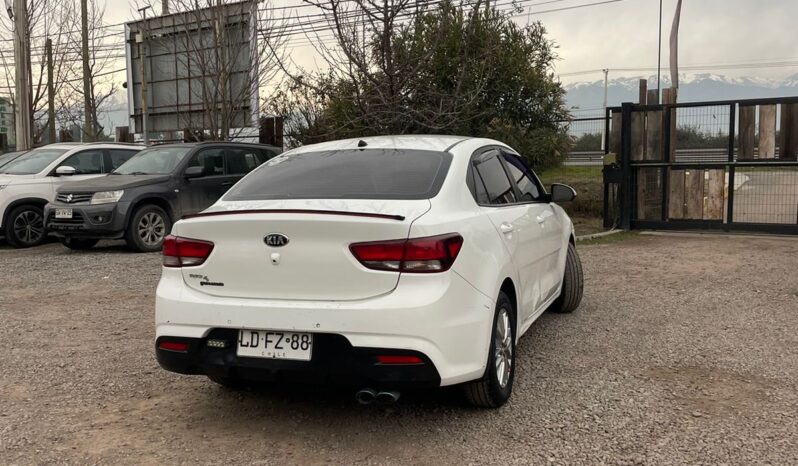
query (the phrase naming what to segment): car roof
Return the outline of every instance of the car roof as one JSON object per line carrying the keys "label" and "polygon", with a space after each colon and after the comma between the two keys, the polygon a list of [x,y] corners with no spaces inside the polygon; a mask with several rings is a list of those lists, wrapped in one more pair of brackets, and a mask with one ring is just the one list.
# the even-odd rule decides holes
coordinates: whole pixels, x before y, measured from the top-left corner
{"label": "car roof", "polygon": [[[446,151],[455,145],[471,138],[462,136],[444,135],[397,135],[393,136],[374,136],[326,142],[298,147],[290,152],[299,153],[362,148],[399,149],[410,149],[436,151]],[[361,146],[361,140],[366,146]]]}
{"label": "car roof", "polygon": [[155,143],[148,147],[197,147],[207,145],[243,146],[252,146],[268,148],[279,149],[279,147],[262,143],[250,142],[226,141],[200,141],[196,142],[166,143]]}
{"label": "car roof", "polygon": [[131,148],[145,148],[142,144],[108,141],[99,141],[97,142],[61,142],[48,144],[36,147],[30,150],[52,148],[57,148],[69,150],[82,147],[101,146],[126,147]]}

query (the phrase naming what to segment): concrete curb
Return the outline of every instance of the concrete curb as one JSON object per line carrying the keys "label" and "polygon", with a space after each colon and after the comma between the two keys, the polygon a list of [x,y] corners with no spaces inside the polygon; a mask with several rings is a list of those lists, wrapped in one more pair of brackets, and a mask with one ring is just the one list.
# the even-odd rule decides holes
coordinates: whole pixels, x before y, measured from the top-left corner
{"label": "concrete curb", "polygon": [[608,236],[622,232],[624,230],[617,229],[613,229],[615,230],[611,230],[603,232],[587,235],[577,236],[576,239],[577,242],[582,241],[590,240],[602,237]]}

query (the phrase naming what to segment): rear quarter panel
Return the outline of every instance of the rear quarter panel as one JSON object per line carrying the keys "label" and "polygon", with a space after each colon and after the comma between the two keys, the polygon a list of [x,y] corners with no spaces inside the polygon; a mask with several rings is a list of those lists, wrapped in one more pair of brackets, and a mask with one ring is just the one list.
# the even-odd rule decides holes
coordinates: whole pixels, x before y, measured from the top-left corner
{"label": "rear quarter panel", "polygon": [[452,148],[453,160],[445,181],[438,195],[432,199],[430,211],[415,221],[410,230],[411,237],[428,236],[456,232],[464,238],[463,246],[452,268],[457,273],[475,288],[495,302],[502,283],[509,276],[517,286],[517,275],[511,259],[498,233],[488,217],[480,209],[467,186],[466,180],[471,154],[483,146],[500,144],[495,141],[476,139],[470,139]]}

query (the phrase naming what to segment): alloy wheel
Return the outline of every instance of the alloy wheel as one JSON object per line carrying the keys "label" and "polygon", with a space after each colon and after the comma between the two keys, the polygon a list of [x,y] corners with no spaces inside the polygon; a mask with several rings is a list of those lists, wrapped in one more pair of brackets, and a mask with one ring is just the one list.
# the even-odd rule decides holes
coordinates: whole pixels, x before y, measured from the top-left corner
{"label": "alloy wheel", "polygon": [[510,318],[507,309],[501,308],[499,313],[494,334],[494,357],[497,379],[501,388],[505,388],[509,381],[512,370],[513,357],[512,336],[512,330]]}
{"label": "alloy wheel", "polygon": [[165,222],[162,216],[154,212],[146,212],[141,218],[138,225],[138,234],[143,243],[149,246],[155,246],[160,244],[165,236],[166,233]]}
{"label": "alloy wheel", "polygon": [[40,213],[34,210],[25,210],[18,215],[14,220],[13,225],[14,232],[18,240],[26,244],[34,244],[40,241],[44,235],[43,217]]}

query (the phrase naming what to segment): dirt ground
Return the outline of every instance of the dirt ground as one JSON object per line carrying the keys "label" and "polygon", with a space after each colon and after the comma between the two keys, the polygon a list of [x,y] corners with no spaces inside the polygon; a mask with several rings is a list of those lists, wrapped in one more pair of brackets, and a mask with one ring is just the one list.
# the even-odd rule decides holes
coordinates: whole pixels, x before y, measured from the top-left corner
{"label": "dirt ground", "polygon": [[543,315],[519,344],[515,389],[511,403],[497,411],[466,408],[455,389],[406,394],[391,408],[357,406],[351,392],[327,389],[263,388],[237,392],[221,388],[203,378],[177,375],[160,370],[153,357],[153,293],[160,274],[160,255],[132,254],[112,243],[84,253],[69,252],[56,243],[29,250],[12,250],[0,245],[0,337],[3,353],[0,383],[0,464],[252,463],[261,464],[798,464],[798,238],[723,236],[637,236],[624,241],[579,247],[586,274],[585,299],[573,315]]}

